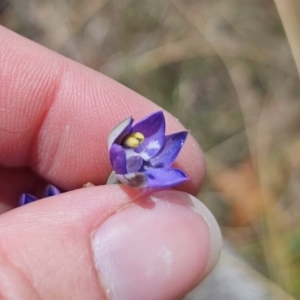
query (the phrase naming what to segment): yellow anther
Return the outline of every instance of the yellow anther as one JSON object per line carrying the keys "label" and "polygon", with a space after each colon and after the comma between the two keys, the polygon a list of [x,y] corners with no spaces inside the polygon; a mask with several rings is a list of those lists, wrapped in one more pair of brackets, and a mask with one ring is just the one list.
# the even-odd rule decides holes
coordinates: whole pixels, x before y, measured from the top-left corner
{"label": "yellow anther", "polygon": [[144,141],[145,138],[143,134],[139,132],[133,132],[135,133],[131,133],[129,136],[136,138],[140,143]]}
{"label": "yellow anther", "polygon": [[122,144],[126,146],[131,148],[135,148],[139,146],[144,140],[145,139],[143,134],[139,132],[135,132],[126,136],[123,140]]}

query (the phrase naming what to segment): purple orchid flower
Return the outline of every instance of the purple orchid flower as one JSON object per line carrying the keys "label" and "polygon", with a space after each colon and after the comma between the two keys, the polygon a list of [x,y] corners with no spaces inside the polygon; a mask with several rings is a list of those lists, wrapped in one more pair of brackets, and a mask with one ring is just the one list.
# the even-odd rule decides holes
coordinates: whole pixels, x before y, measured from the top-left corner
{"label": "purple orchid flower", "polygon": [[187,137],[188,131],[179,132],[169,135],[165,135],[165,119],[162,111],[151,114],[132,126],[134,120],[130,117],[123,121],[113,129],[108,138],[108,145],[111,164],[114,170],[112,177],[124,184],[134,187],[167,188],[177,185],[189,179],[187,175],[179,169],[171,168],[172,165],[179,153]]}
{"label": "purple orchid flower", "polygon": [[[23,193],[20,198],[19,202],[19,206],[23,206],[24,205],[35,201],[39,199],[38,198],[28,193]],[[56,187],[50,184],[46,187],[44,195],[46,197],[48,197],[57,195],[61,193]]]}

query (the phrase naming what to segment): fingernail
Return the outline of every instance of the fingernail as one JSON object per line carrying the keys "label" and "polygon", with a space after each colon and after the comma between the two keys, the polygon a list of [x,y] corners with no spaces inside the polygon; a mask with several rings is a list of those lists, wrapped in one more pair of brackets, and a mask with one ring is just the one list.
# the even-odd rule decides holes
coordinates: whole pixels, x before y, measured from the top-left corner
{"label": "fingernail", "polygon": [[106,292],[108,299],[132,300],[137,299],[173,299],[184,295],[194,286],[210,271],[217,261],[220,253],[221,245],[221,237],[219,228],[214,218],[205,206],[197,199],[183,192],[169,190],[155,193],[148,197],[124,207],[101,224],[95,233],[93,243],[94,259],[101,283]]}

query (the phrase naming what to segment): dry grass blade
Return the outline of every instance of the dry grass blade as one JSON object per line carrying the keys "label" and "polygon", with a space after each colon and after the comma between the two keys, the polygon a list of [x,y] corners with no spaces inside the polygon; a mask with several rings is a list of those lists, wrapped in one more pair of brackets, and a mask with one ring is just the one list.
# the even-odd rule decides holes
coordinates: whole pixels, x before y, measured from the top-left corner
{"label": "dry grass blade", "polygon": [[297,68],[300,77],[300,6],[299,1],[295,0],[274,0],[284,28],[287,36],[288,41],[290,45],[291,49]]}

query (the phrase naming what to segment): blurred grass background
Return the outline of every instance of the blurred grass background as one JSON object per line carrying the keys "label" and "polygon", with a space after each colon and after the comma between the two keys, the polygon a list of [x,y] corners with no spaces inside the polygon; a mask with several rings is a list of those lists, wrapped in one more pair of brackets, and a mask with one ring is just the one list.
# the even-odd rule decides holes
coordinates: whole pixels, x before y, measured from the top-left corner
{"label": "blurred grass background", "polygon": [[191,130],[205,152],[208,169],[207,180],[199,196],[213,212],[222,227],[224,237],[256,270],[296,299],[300,299],[300,183],[300,105],[299,101],[300,89],[300,0],[177,0],[161,1],[139,0],[26,0],[0,0],[0,24],[24,36],[107,75],[154,101],[180,119],[183,124]]}

